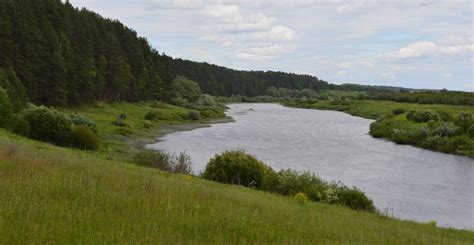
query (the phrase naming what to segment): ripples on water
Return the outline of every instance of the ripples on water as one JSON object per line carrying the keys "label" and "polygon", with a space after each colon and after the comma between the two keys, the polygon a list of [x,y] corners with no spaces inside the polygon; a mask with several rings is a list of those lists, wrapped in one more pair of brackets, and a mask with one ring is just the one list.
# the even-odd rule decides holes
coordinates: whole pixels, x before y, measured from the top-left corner
{"label": "ripples on water", "polygon": [[355,117],[339,112],[288,108],[275,104],[232,104],[227,114],[235,119],[234,123],[218,124],[190,131],[178,132],[164,136],[159,143],[149,145],[150,148],[162,150],[172,153],[185,151],[191,156],[195,172],[201,172],[207,163],[215,154],[227,150],[242,149],[254,155],[275,169],[288,168],[311,171],[328,181],[335,180],[362,189],[371,197],[378,208],[382,210],[387,209],[395,216],[404,219],[410,219],[424,222],[436,219],[438,225],[474,229],[474,162],[470,158],[433,152],[405,145],[399,145],[379,139],[374,139],[367,133],[372,120]]}

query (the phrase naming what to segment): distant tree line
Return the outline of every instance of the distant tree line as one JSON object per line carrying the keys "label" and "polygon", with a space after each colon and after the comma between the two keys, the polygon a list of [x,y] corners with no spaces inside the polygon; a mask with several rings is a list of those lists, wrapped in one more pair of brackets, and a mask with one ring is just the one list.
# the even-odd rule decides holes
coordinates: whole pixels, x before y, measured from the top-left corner
{"label": "distant tree line", "polygon": [[361,95],[358,99],[362,99],[385,100],[390,101],[411,103],[426,104],[436,104],[459,105],[469,105],[474,106],[474,93],[470,92],[452,91],[442,90],[440,91],[431,91],[411,92],[407,92],[389,93],[385,92],[377,93],[368,93],[365,95]]}

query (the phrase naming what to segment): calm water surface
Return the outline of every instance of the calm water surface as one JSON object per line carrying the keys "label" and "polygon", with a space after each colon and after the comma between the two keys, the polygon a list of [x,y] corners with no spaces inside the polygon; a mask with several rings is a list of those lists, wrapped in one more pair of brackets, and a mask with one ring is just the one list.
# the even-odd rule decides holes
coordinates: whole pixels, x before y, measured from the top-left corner
{"label": "calm water surface", "polygon": [[149,145],[150,148],[166,151],[172,153],[186,151],[192,158],[194,172],[201,172],[206,164],[215,154],[227,150],[242,149],[254,155],[275,169],[288,168],[299,170],[310,170],[326,180],[341,181],[347,185],[356,186],[363,190],[372,198],[379,209],[386,210],[398,218],[422,221],[436,220],[439,225],[459,228],[474,229],[474,161],[470,158],[428,151],[409,146],[399,145],[379,139],[375,139],[368,135],[369,126],[372,121],[338,112],[287,108],[276,104],[232,104],[227,114],[235,119],[234,123],[215,124],[210,127],[168,134],[155,144]]}

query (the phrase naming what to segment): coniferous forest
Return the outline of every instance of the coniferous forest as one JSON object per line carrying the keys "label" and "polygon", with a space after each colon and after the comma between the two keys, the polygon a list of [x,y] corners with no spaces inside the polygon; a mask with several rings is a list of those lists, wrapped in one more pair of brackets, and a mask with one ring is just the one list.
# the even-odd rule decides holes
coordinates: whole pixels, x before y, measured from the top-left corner
{"label": "coniferous forest", "polygon": [[114,20],[106,19],[95,13],[85,9],[76,9],[67,0],[64,4],[59,0],[1,0],[0,5],[0,68],[12,78],[4,81],[15,83],[3,87],[13,87],[8,91],[11,98],[21,97],[25,92],[29,101],[38,104],[59,106],[83,104],[98,100],[115,101],[119,100],[132,101],[152,99],[160,99],[175,76],[183,75],[198,82],[203,92],[208,94],[225,96],[238,95],[252,96],[264,94],[269,86],[294,89],[309,88],[317,90],[329,88],[329,84],[313,76],[276,72],[257,72],[239,71],[213,65],[171,58],[152,48],[145,38],[139,37],[135,31]]}

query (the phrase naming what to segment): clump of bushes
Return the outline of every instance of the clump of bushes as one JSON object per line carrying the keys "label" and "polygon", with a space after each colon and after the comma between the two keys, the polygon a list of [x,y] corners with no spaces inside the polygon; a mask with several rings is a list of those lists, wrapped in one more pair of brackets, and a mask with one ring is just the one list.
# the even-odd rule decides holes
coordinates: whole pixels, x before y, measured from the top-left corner
{"label": "clump of bushes", "polygon": [[126,120],[128,117],[128,115],[124,113],[122,113],[117,117],[123,120]]}
{"label": "clump of bushes", "polygon": [[95,133],[90,130],[90,128],[84,125],[80,125],[76,126],[73,126],[71,132],[71,144],[77,148],[85,150],[92,150],[94,151],[99,149],[100,145],[100,139]]}
{"label": "clump of bushes", "polygon": [[468,130],[470,127],[474,125],[474,119],[471,113],[469,112],[460,112],[456,117],[454,121],[454,124],[464,130]]}
{"label": "clump of bushes", "polygon": [[83,125],[89,128],[92,132],[97,133],[97,127],[96,123],[92,120],[86,117],[78,115],[79,114],[72,114],[71,113],[70,118],[73,124],[79,126],[79,125]]}
{"label": "clump of bushes", "polygon": [[407,119],[410,120],[417,122],[428,122],[434,120],[432,121],[437,121],[439,120],[439,116],[438,113],[428,110],[423,111],[419,112],[411,110],[407,115]]}
{"label": "clump of bushes", "polygon": [[133,160],[138,165],[143,166],[160,169],[160,170],[175,173],[186,174],[190,174],[192,173],[190,157],[185,153],[181,153],[177,156],[168,154],[163,152],[151,150],[144,150],[134,155]]}
{"label": "clump of bushes", "polygon": [[[11,130],[16,133],[32,139],[48,142],[61,146],[72,146],[80,149],[97,150],[100,145],[100,139],[87,124],[79,125],[75,125],[72,119],[59,111],[42,106],[29,105],[29,107],[14,117],[11,124]],[[89,125],[95,125],[95,122],[89,120]]]}
{"label": "clump of bushes", "polygon": [[350,188],[340,183],[328,183],[308,172],[300,172],[290,169],[282,170],[276,172],[253,156],[241,151],[228,151],[221,154],[217,155],[208,163],[202,176],[207,179],[224,183],[241,185],[279,194],[289,196],[293,196],[303,203],[305,199],[322,202],[338,204],[346,206],[356,210],[364,210],[374,212],[375,208],[372,201],[361,191],[354,187]]}
{"label": "clump of bushes", "polygon": [[209,163],[208,163],[202,176],[207,179],[223,183],[242,185],[248,187],[261,187],[265,174],[271,169],[253,156],[248,154],[243,151],[237,150],[239,151],[227,151],[211,159]]}
{"label": "clump of bushes", "polygon": [[392,112],[393,115],[399,115],[405,113],[405,109],[401,108],[396,108],[398,109],[394,109]]}
{"label": "clump of bushes", "polygon": [[148,120],[156,120],[157,118],[157,111],[151,111],[149,112],[145,115],[145,119]]}
{"label": "clump of bushes", "polygon": [[201,115],[199,111],[191,110],[193,111],[189,111],[187,115],[187,117],[189,120],[196,121],[201,119]]}

